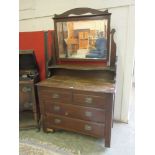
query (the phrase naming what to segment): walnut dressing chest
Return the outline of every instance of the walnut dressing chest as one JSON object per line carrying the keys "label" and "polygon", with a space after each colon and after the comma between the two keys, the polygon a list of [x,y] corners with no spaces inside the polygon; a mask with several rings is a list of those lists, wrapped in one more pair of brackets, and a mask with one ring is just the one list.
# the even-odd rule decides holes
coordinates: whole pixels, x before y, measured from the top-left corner
{"label": "walnut dressing chest", "polygon": [[[92,136],[97,137],[105,138],[105,146],[110,146],[111,131],[113,116],[113,99],[115,90],[114,83],[112,79],[113,72],[109,71],[109,73],[103,71],[105,75],[101,76],[109,76],[108,80],[101,78],[94,77],[97,71],[90,70],[76,71],[76,75],[74,70],[66,71],[66,69],[58,69],[54,72],[58,73],[57,74],[48,79],[37,84],[42,117],[43,124],[43,128],[45,132],[52,130],[62,129],[70,131],[73,131]],[[70,74],[68,77],[66,74],[72,73],[73,75]],[[64,75],[62,75],[62,71]]]}
{"label": "walnut dressing chest", "polygon": [[[115,58],[116,46],[113,39],[114,30],[110,32],[110,14],[107,10],[103,12],[97,10],[86,8],[77,8],[68,11],[60,15],[55,15],[54,19],[55,31],[55,45],[51,60],[48,67],[50,76],[45,80],[37,84],[40,108],[42,120],[42,125],[44,132],[52,131],[56,131],[61,129],[75,132],[100,138],[105,138],[105,146],[110,148],[111,131],[113,120],[114,94],[115,94]],[[80,14],[89,13],[93,14],[88,16]],[[74,14],[78,16],[73,17],[69,14]]]}

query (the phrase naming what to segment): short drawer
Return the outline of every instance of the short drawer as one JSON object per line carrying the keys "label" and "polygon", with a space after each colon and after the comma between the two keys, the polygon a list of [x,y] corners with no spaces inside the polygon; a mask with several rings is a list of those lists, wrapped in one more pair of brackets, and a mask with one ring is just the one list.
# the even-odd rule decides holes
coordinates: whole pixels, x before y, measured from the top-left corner
{"label": "short drawer", "polygon": [[83,106],[93,107],[98,108],[105,108],[105,104],[109,102],[108,94],[103,94],[102,97],[100,96],[84,95],[82,94],[73,94],[73,103],[76,104]]}
{"label": "short drawer", "polygon": [[49,88],[45,88],[40,90],[39,91],[40,98],[42,98],[42,100],[54,102],[65,103],[70,103],[72,100],[72,93],[70,91],[66,91],[59,89]]}
{"label": "short drawer", "polygon": [[51,113],[64,116],[72,118],[80,119],[88,121],[101,122],[105,122],[105,110],[103,109],[99,109],[87,107],[78,106],[69,104],[56,104],[58,103],[54,104],[55,103],[51,104],[47,102],[45,102],[45,109],[46,113]]}
{"label": "short drawer", "polygon": [[76,119],[68,118],[55,115],[47,115],[45,122],[46,120],[46,126],[49,128],[53,126],[54,128],[63,129],[71,131],[75,131],[81,133],[88,134],[86,135],[91,135],[97,137],[104,137],[104,128],[105,130],[104,124],[98,123],[94,123],[86,121],[84,121]]}

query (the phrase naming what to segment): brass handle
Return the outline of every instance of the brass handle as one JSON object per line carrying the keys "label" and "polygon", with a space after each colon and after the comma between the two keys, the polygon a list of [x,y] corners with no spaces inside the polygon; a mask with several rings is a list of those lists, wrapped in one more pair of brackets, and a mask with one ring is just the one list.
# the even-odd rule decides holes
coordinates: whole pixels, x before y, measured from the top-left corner
{"label": "brass handle", "polygon": [[52,95],[52,98],[56,99],[59,98],[59,94],[55,93]]}
{"label": "brass handle", "polygon": [[61,123],[61,119],[56,118],[55,120],[54,118],[54,123],[58,124]]}
{"label": "brass handle", "polygon": [[58,106],[54,106],[54,111],[59,111],[60,109],[60,107]]}
{"label": "brass handle", "polygon": [[26,92],[31,91],[31,88],[29,87],[23,87],[22,90],[22,92]]}
{"label": "brass handle", "polygon": [[90,117],[92,116],[92,112],[88,111],[86,111],[85,114],[85,116]]}
{"label": "brass handle", "polygon": [[88,125],[85,125],[84,128],[86,131],[91,131],[92,130],[92,126]]}
{"label": "brass handle", "polygon": [[85,100],[86,103],[92,103],[92,98],[90,97],[86,97]]}
{"label": "brass handle", "polygon": [[68,114],[68,112],[65,112],[66,117]]}
{"label": "brass handle", "polygon": [[32,107],[32,102],[25,102],[24,104],[24,108],[28,108]]}

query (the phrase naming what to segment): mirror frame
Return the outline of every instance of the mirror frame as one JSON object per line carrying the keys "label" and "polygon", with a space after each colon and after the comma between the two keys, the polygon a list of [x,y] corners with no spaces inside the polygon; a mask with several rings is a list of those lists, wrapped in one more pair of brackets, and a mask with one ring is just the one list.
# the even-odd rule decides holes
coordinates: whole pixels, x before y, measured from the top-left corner
{"label": "mirror frame", "polygon": [[[67,11],[59,15],[55,14],[53,19],[54,21],[55,39],[55,54],[54,54],[56,58],[56,63],[62,61],[99,61],[108,62],[110,53],[109,51],[110,43],[110,23],[111,13],[108,12],[108,10],[102,11],[97,10],[89,8],[76,8]],[[77,21],[88,20],[102,20],[105,19],[107,20],[107,26],[107,57],[105,58],[99,58],[95,59],[91,58],[84,59],[80,58],[60,58],[59,55],[58,39],[57,32],[57,22]],[[89,12],[89,16],[88,14]]]}

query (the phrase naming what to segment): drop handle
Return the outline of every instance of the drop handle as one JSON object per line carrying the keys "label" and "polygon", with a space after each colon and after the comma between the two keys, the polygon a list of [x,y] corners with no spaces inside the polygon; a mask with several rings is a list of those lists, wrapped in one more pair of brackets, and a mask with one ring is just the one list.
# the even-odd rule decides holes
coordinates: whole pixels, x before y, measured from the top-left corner
{"label": "drop handle", "polygon": [[54,106],[53,110],[54,108],[54,111],[59,111],[60,110],[60,106]]}
{"label": "drop handle", "polygon": [[69,113],[67,112],[65,112],[65,116],[68,116]]}
{"label": "drop handle", "polygon": [[29,87],[23,87],[22,90],[22,92],[30,92],[31,90],[31,88]]}
{"label": "drop handle", "polygon": [[92,112],[88,111],[86,111],[85,114],[85,116],[90,117],[92,117]]}
{"label": "drop handle", "polygon": [[92,103],[92,98],[90,97],[86,97],[85,100],[86,103]]}
{"label": "drop handle", "polygon": [[52,95],[52,98],[57,99],[59,98],[59,94],[55,93]]}
{"label": "drop handle", "polygon": [[24,104],[24,108],[29,108],[33,106],[33,103],[31,102],[25,102]]}
{"label": "drop handle", "polygon": [[56,118],[55,120],[54,118],[54,123],[58,124],[61,123],[61,119]]}
{"label": "drop handle", "polygon": [[92,126],[86,124],[84,127],[85,130],[87,131],[91,131],[92,130]]}

